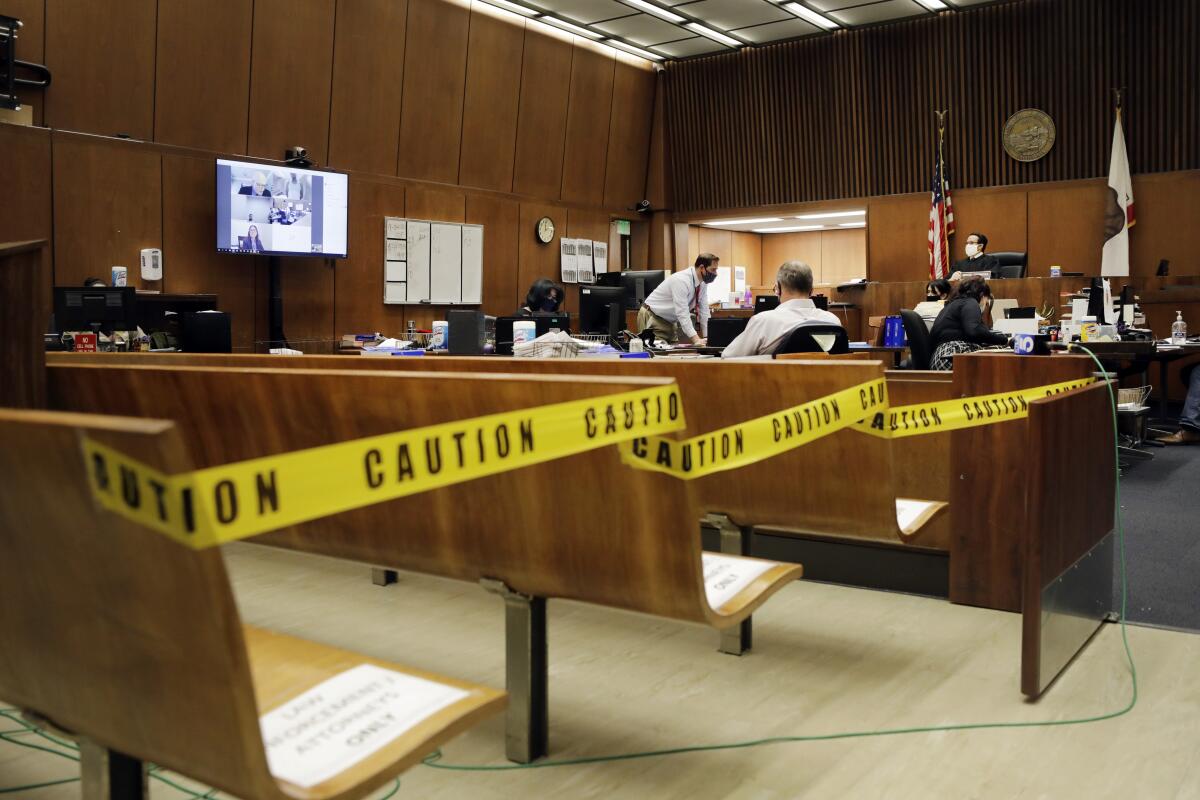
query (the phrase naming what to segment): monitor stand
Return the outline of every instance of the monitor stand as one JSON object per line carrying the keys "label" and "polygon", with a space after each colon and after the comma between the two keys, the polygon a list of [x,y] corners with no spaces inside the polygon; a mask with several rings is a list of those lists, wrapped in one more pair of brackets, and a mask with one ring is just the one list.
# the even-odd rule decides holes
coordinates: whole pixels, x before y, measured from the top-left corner
{"label": "monitor stand", "polygon": [[268,331],[268,348],[287,348],[288,344],[283,331],[283,307],[281,283],[281,257],[271,255],[268,259],[269,271]]}

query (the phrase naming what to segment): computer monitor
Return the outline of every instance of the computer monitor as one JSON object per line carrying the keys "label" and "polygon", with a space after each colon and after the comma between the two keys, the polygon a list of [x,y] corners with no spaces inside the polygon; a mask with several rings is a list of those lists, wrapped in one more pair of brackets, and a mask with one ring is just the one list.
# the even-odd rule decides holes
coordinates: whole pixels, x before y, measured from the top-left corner
{"label": "computer monitor", "polygon": [[1105,300],[1106,293],[1106,281],[1098,276],[1090,279],[1090,288],[1088,298],[1087,315],[1094,318],[1097,324],[1107,324],[1108,310]]}
{"label": "computer monitor", "polygon": [[626,293],[624,287],[594,286],[581,286],[579,290],[579,329],[581,333],[604,334],[614,340],[624,327],[625,297]]}
{"label": "computer monitor", "polygon": [[228,253],[346,258],[347,252],[348,180],[347,174],[322,170],[303,169],[282,164],[270,164],[217,158],[216,163],[216,244],[218,251]]}
{"label": "computer monitor", "polygon": [[137,326],[136,317],[136,291],[134,287],[109,287],[95,288],[73,287],[54,287],[54,318],[59,331],[118,330],[135,330]]}
{"label": "computer monitor", "polygon": [[513,327],[513,322],[533,320],[535,324],[535,336],[541,336],[555,329],[566,332],[570,332],[570,315],[566,312],[539,312],[530,317],[508,316],[495,318],[495,354],[500,355],[512,355],[514,342]]}
{"label": "computer monitor", "polygon": [[780,298],[775,295],[758,295],[755,299],[754,314],[772,310],[778,307],[780,303]]}
{"label": "computer monitor", "polygon": [[599,273],[597,277],[597,283],[602,286],[623,287],[626,292],[624,309],[635,311],[640,309],[645,299],[669,276],[669,272],[665,270],[625,270],[627,271]]}

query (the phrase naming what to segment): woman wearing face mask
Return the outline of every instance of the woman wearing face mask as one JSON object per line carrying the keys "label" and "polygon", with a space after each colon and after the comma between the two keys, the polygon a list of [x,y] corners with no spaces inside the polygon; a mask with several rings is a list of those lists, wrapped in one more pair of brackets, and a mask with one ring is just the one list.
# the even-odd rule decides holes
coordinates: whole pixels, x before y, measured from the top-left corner
{"label": "woman wearing face mask", "polygon": [[524,306],[517,311],[516,316],[529,317],[539,313],[553,313],[558,311],[564,297],[564,291],[563,287],[547,278],[539,278],[531,286],[527,294]]}
{"label": "woman wearing face mask", "polygon": [[931,345],[934,349],[930,369],[947,371],[952,369],[953,355],[974,351],[991,345],[1006,345],[1009,340],[1008,335],[990,329],[983,323],[983,315],[992,305],[992,295],[986,281],[980,277],[969,277],[960,282],[935,321],[930,333]]}

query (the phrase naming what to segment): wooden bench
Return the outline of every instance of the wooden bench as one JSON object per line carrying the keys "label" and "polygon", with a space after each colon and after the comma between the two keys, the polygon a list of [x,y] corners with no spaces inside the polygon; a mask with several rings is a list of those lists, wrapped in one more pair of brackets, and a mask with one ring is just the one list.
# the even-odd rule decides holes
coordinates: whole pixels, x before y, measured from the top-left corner
{"label": "wooden bench", "polygon": [[[168,421],[0,409],[0,559],[8,567],[0,591],[0,696],[24,709],[30,717],[80,740],[84,797],[143,798],[149,761],[242,798],[356,798],[370,794],[453,736],[504,708],[503,692],[241,624],[220,550],[192,551],[115,514],[97,510],[79,442],[85,436],[122,451],[165,473],[185,472],[192,466],[176,426]],[[391,739],[356,763],[330,761],[308,780],[267,759],[284,748],[267,746],[259,719],[330,679],[365,664],[413,698],[419,689],[449,693],[446,705],[400,719]]]}
{"label": "wooden bench", "polygon": [[[791,558],[778,548],[760,549],[767,542],[864,542],[862,557],[878,560],[879,543],[891,542],[900,552],[948,559],[948,568],[940,567],[951,602],[1022,612],[1025,577],[1043,570],[1031,561],[1040,548],[1056,548],[1066,531],[1046,528],[1037,517],[1026,518],[1026,499],[1045,488],[1029,467],[1043,458],[1041,441],[1031,437],[1029,419],[889,442],[846,431],[758,465],[696,481],[705,511],[729,510],[739,525],[725,529],[727,541],[754,542],[742,551],[780,559]],[[330,368],[352,360],[356,369],[394,371],[414,370],[413,361],[441,370],[497,369],[575,373],[588,368],[626,374],[662,373],[676,376],[683,388],[691,431],[714,428],[803,399],[793,387],[796,375],[812,374],[814,362],[782,360],[736,364],[658,359],[651,362],[458,358],[383,358],[222,356],[168,356],[175,362],[267,363]],[[954,373],[888,371],[889,398],[894,405],[964,397],[1061,382],[1091,375],[1095,365],[1085,356],[1023,357],[997,351],[959,357]],[[926,524],[915,541],[905,542],[883,523],[866,526],[856,516],[879,519],[893,501],[871,503],[871,498],[908,496],[950,501],[951,512]],[[1079,420],[1067,426],[1079,457],[1105,472],[1109,457],[1102,440]],[[50,364],[145,363],[154,356],[50,356]],[[1090,520],[1081,539],[1098,546],[1113,527]],[[746,378],[706,382],[728,368],[744,369]],[[1090,398],[1091,414],[1107,412],[1105,395]],[[820,364],[820,369],[862,369],[864,364]],[[788,479],[800,470],[813,482],[800,487]],[[811,470],[812,462],[840,464],[840,470]],[[747,402],[735,410],[726,403],[731,396]],[[845,475],[870,476],[870,481],[847,482]],[[878,490],[890,475],[892,484],[884,493]],[[764,519],[762,512],[791,515]],[[1112,492],[1110,480],[1098,490]],[[856,553],[845,558],[864,560]]]}
{"label": "wooden bench", "polygon": [[[194,364],[315,369],[348,369],[393,372],[479,373],[500,371],[536,375],[662,376],[675,380],[681,387],[689,437],[758,417],[861,383],[883,379],[884,371],[880,362],[855,360],[721,362],[710,360],[650,359],[527,359],[480,357],[391,357],[302,356],[298,357],[173,355],[117,354],[51,354],[51,365],[144,364]],[[694,481],[703,515],[724,527],[728,538],[743,538],[752,526],[770,525],[791,531],[897,543],[913,540],[923,533],[924,522],[902,530],[897,519],[897,498],[925,498],[924,494],[904,495],[896,491],[890,442],[844,430],[803,447],[735,471],[714,474]],[[847,472],[872,478],[851,484],[844,479]],[[822,465],[839,464],[846,471],[825,469]],[[945,506],[934,505],[933,516]]]}
{"label": "wooden bench", "polygon": [[[254,541],[400,569],[483,583],[506,600],[509,713],[507,752],[511,759],[526,762],[547,752],[545,598],[577,600],[733,630],[782,585],[800,576],[799,566],[702,554],[695,524],[700,512],[691,483],[624,467],[616,447],[607,448],[340,514],[258,537]],[[374,370],[246,369],[103,365],[103,360],[50,367],[49,392],[57,408],[116,411],[174,419],[202,467],[488,414],[669,384],[664,378],[447,374]],[[734,595],[711,606],[704,568],[764,571]]]}

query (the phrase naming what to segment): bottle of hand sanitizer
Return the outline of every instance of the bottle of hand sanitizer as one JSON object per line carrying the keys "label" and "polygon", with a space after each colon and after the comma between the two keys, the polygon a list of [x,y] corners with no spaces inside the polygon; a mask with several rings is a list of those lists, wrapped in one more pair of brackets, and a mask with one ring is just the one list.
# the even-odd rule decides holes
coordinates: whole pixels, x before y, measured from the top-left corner
{"label": "bottle of hand sanitizer", "polygon": [[1175,321],[1172,325],[1171,333],[1172,343],[1178,345],[1182,345],[1186,343],[1187,339],[1187,329],[1186,322],[1182,319],[1182,315],[1181,311],[1177,311],[1177,317]]}

